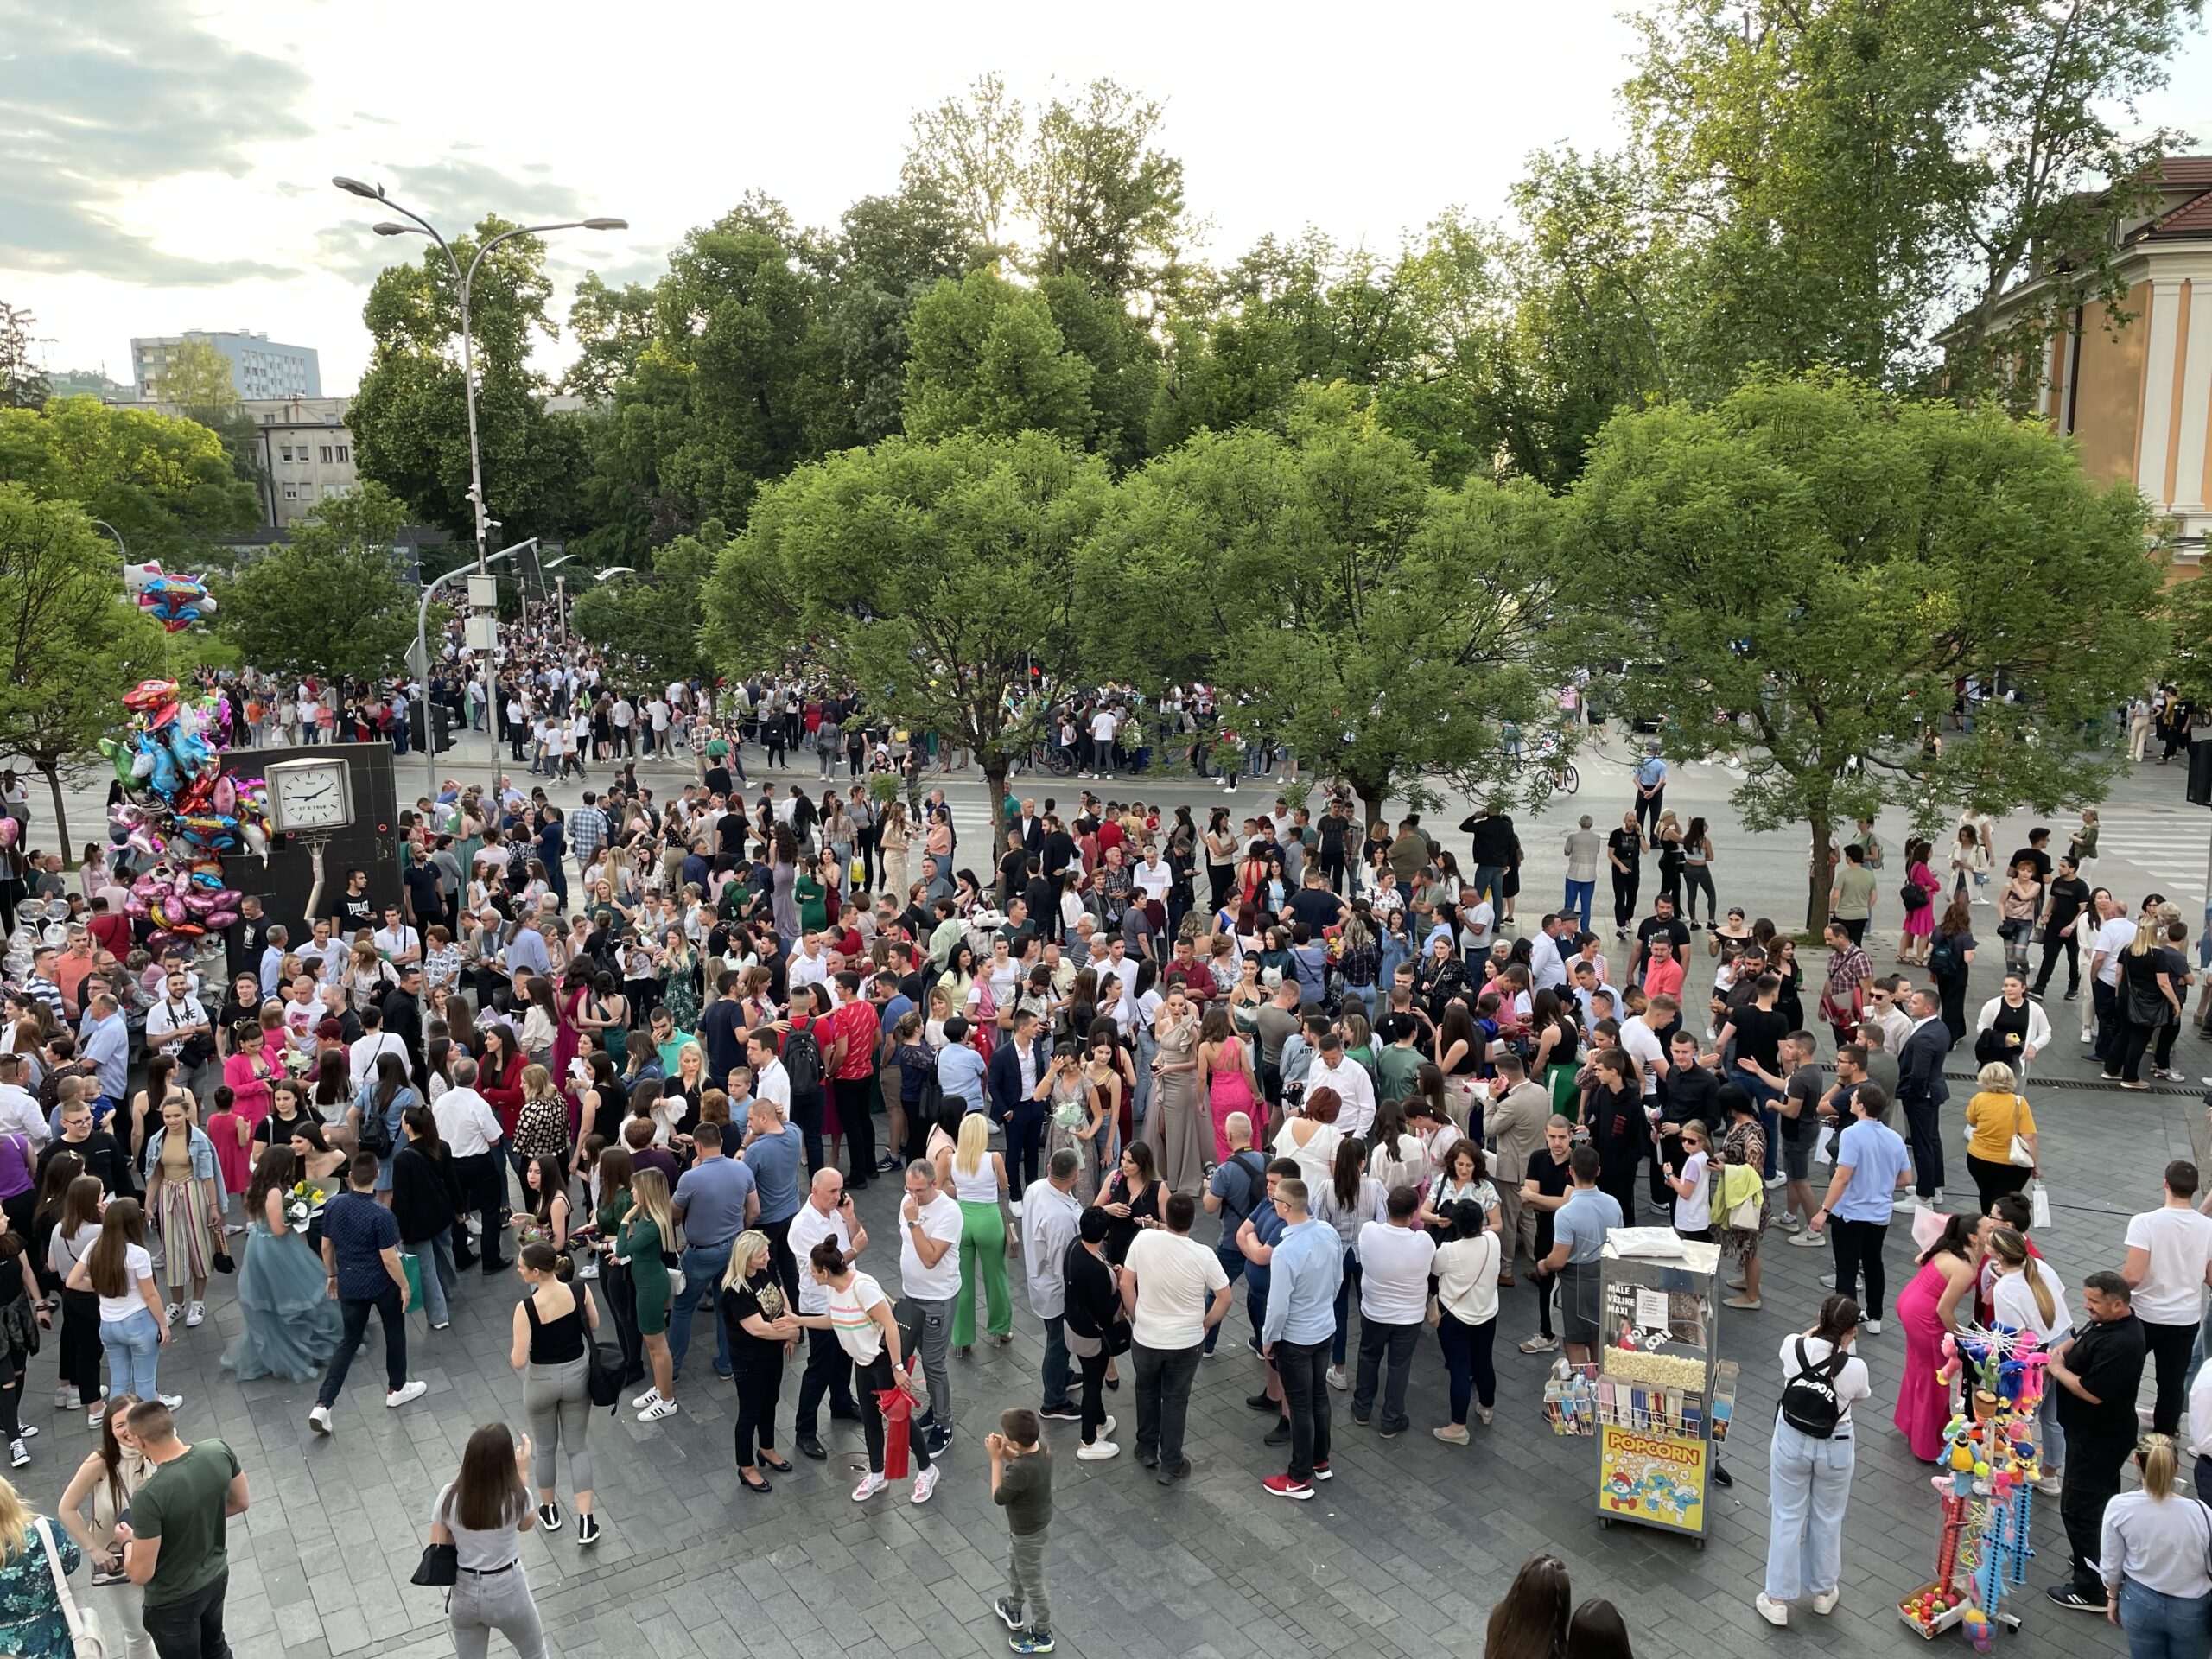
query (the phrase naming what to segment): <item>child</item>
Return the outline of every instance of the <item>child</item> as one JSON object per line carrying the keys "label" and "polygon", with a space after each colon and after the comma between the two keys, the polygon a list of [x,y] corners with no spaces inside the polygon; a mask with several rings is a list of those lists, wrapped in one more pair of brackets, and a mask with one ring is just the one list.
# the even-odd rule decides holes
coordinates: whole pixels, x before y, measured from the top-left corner
{"label": "child", "polygon": [[[1054,1650],[1042,1565],[1052,1509],[1052,1459],[1042,1443],[1039,1419],[1030,1408],[1016,1408],[1001,1412],[1000,1431],[985,1436],[985,1447],[990,1460],[992,1499],[1006,1510],[1010,1537],[1008,1595],[996,1601],[994,1610],[1012,1632],[1008,1645],[1014,1654],[1048,1655]],[[1025,1606],[1031,1617],[1025,1627]]]}

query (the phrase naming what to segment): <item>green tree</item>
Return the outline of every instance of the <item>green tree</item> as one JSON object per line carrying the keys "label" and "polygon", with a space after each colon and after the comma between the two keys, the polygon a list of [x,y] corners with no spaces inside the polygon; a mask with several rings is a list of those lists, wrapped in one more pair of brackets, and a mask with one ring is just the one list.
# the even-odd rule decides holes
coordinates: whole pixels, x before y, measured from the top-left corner
{"label": "green tree", "polygon": [[1439,773],[1478,793],[1505,787],[1519,771],[1504,760],[1499,723],[1539,719],[1560,556],[1557,504],[1537,486],[1471,479],[1459,489],[1437,489],[1414,447],[1388,431],[1351,387],[1301,388],[1290,397],[1285,429],[1203,434],[1130,476],[1083,573],[1082,607],[1097,671],[1155,684],[1195,677],[1213,681],[1224,696],[1224,728],[1288,741],[1322,773],[1343,773],[1376,821],[1391,793],[1426,799]]}
{"label": "green tree", "polygon": [[989,257],[1011,252],[1010,221],[1021,202],[1027,160],[1028,124],[1023,104],[1007,94],[1001,76],[988,72],[976,79],[965,99],[948,99],[933,110],[917,113],[912,119],[912,134],[902,173],[909,189],[918,187],[947,203],[961,231]]}
{"label": "green tree", "polygon": [[1065,274],[1078,277],[1096,294],[1159,308],[1181,286],[1181,256],[1190,232],[1185,216],[1183,162],[1153,146],[1165,116],[1163,105],[1103,78],[1090,83],[1077,101],[1054,98],[1039,112],[1029,159],[1023,174],[1023,200],[1039,236],[1031,266],[1040,277]]}
{"label": "green tree", "polygon": [[50,394],[50,382],[44,371],[37,365],[31,332],[36,318],[27,309],[0,301],[0,408],[36,409],[43,405]]}
{"label": "green tree", "polygon": [[709,519],[696,536],[680,537],[652,551],[650,567],[630,577],[592,584],[572,599],[569,625],[577,636],[616,655],[641,660],[659,684],[709,671],[712,664],[703,647],[700,626],[702,590],[729,536],[719,519]]}
{"label": "green tree", "polygon": [[900,438],[814,461],[762,491],[744,534],[723,547],[704,594],[705,643],[715,660],[733,673],[779,666],[802,639],[828,671],[856,686],[874,715],[976,751],[995,801],[1014,762],[1039,736],[1042,701],[1009,696],[1036,666],[1052,684],[1077,671],[1075,594],[1089,535],[1106,509],[1112,488],[1104,465],[1038,431],[1010,437],[963,435],[934,443]]}
{"label": "green tree", "polygon": [[1094,423],[1090,396],[1096,372],[1089,359],[1068,349],[1046,299],[1033,290],[1018,288],[994,270],[976,270],[957,281],[943,279],[915,306],[907,325],[912,344],[905,397],[906,432],[918,438],[936,439],[966,431],[1001,437],[1027,430],[1044,431],[1080,444],[1089,438]]}
{"label": "green tree", "polygon": [[[385,486],[419,522],[441,525],[473,543],[468,436],[457,283],[442,251],[433,246],[416,263],[390,266],[375,279],[363,313],[372,341],[370,364],[347,412],[359,475]],[[482,474],[488,510],[509,542],[564,528],[555,514],[568,494],[570,452],[550,431],[543,402],[549,389],[528,363],[533,340],[557,335],[547,308],[551,292],[540,239],[525,236],[503,243],[478,267],[469,308],[478,378],[477,409]],[[452,250],[465,271],[482,240],[512,227],[488,216],[473,236],[456,239]]]}
{"label": "green tree", "polygon": [[21,482],[39,499],[78,503],[88,515],[113,525],[124,537],[133,561],[157,560],[179,568],[215,557],[213,538],[249,530],[259,521],[258,500],[251,486],[238,477],[217,434],[194,422],[141,409],[106,406],[92,397],[54,398],[41,410],[0,409],[0,482]]}
{"label": "green tree", "polygon": [[595,271],[586,271],[578,281],[569,314],[569,330],[582,348],[562,380],[563,390],[601,403],[611,398],[619,385],[635,372],[639,357],[652,340],[655,318],[654,290],[635,282],[616,289],[608,287]]}
{"label": "green tree", "polygon": [[201,409],[229,410],[240,402],[232,361],[206,340],[184,339],[176,345],[153,389],[156,400],[191,411]]}
{"label": "green tree", "polygon": [[166,636],[157,623],[125,598],[119,563],[110,539],[72,502],[41,499],[21,483],[0,483],[0,750],[28,760],[49,784],[60,844],[72,845],[61,785],[62,775],[86,776],[101,763],[95,745],[122,725],[122,696],[133,684],[165,673],[168,658]]}
{"label": "green tree", "polygon": [[357,491],[326,501],[282,543],[217,585],[219,632],[247,661],[264,671],[337,677],[371,677],[396,668],[406,660],[416,641],[416,595],[401,580],[393,547],[410,515],[404,504],[381,485],[365,481]]}
{"label": "green tree", "polygon": [[[1601,432],[1574,498],[1578,571],[1571,590],[1586,653],[1626,659],[1625,712],[1662,719],[1666,753],[1678,760],[1731,753],[1746,768],[1731,798],[1747,829],[1804,824],[1812,850],[1808,927],[1829,913],[1829,839],[1835,825],[1888,803],[1907,806],[1924,827],[1953,805],[2052,808],[2099,797],[2113,761],[2082,738],[2090,724],[2133,692],[2159,652],[2159,563],[2146,551],[2145,505],[2131,488],[2093,486],[2066,442],[1993,408],[1906,401],[1837,375],[1753,381],[1705,411],[1675,404],[1616,416]],[[2009,698],[1976,702],[1973,733],[1939,731],[1961,680]]]}

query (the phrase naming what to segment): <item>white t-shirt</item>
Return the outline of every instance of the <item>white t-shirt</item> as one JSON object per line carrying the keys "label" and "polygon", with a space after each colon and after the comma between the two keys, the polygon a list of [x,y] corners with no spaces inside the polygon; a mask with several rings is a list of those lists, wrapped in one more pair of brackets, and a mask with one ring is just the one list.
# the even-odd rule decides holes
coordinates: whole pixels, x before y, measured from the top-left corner
{"label": "white t-shirt", "polygon": [[[2046,1262],[2031,1255],[2019,1273],[1997,1275],[1990,1293],[1995,1323],[2035,1332],[2046,1347],[2070,1332],[2071,1322],[2063,1280]],[[2052,1320],[2047,1324],[2042,1319],[2032,1289],[2031,1280],[2039,1278],[2050,1294],[2055,1310]]]}
{"label": "white t-shirt", "polygon": [[781,1119],[790,1121],[791,1103],[791,1087],[788,1071],[779,1058],[772,1060],[756,1072],[753,1085],[753,1096],[774,1105]]}
{"label": "white t-shirt", "polygon": [[1133,882],[1149,899],[1163,901],[1173,880],[1173,871],[1164,860],[1155,866],[1147,861],[1139,861],[1132,874]]}
{"label": "white t-shirt", "polygon": [[1440,1304],[1462,1323],[1478,1325],[1493,1319],[1497,1310],[1497,1282],[1502,1253],[1497,1236],[1485,1230],[1476,1237],[1453,1240],[1436,1249],[1434,1261]]}
{"label": "white t-shirt", "polygon": [[1360,1306],[1363,1320],[1391,1325],[1420,1325],[1424,1320],[1428,1275],[1436,1255],[1435,1241],[1425,1230],[1369,1221],[1360,1230],[1357,1251],[1361,1269]]}
{"label": "white t-shirt", "polygon": [[920,1300],[950,1300],[960,1294],[959,1249],[964,1220],[958,1203],[941,1190],[933,1200],[920,1208],[919,1224],[925,1236],[949,1243],[934,1267],[925,1266],[916,1247],[912,1229],[906,1224],[902,1201],[899,1216],[901,1286],[904,1294]]}
{"label": "white t-shirt", "polygon": [[1648,1100],[1656,1094],[1659,1075],[1655,1063],[1664,1058],[1663,1050],[1643,1017],[1631,1016],[1621,1023],[1619,1033],[1620,1046],[1636,1063],[1642,1075],[1643,1097]]}
{"label": "white t-shirt", "polygon": [[823,1287],[834,1332],[849,1357],[862,1365],[873,1361],[883,1350],[882,1332],[871,1317],[871,1309],[888,1300],[879,1283],[867,1273],[856,1271],[843,1291]]}
{"label": "white t-shirt", "polygon": [[[1855,1401],[1871,1396],[1871,1382],[1866,1363],[1855,1356],[1847,1361],[1833,1382],[1840,1408],[1838,1422],[1839,1433],[1852,1422],[1851,1408]],[[1832,1356],[1834,1345],[1825,1338],[1803,1336],[1804,1358],[1801,1363],[1796,1351],[1801,1337],[1793,1334],[1781,1342],[1779,1354],[1784,1386],[1807,1365],[1818,1366]]]}
{"label": "white t-shirt", "polygon": [[1103,710],[1095,715],[1091,722],[1091,729],[1094,739],[1100,741],[1110,741],[1115,734],[1117,724],[1116,716],[1110,712]]}
{"label": "white t-shirt", "polygon": [[2133,1292],[2133,1308],[2139,1318],[2154,1325],[2188,1325],[2198,1322],[2208,1266],[2212,1263],[2212,1218],[2192,1209],[2169,1205],[2131,1218],[2124,1241],[2129,1249],[2143,1249],[2149,1254],[2148,1273]]}
{"label": "white t-shirt", "polygon": [[1226,1274],[1212,1249],[1186,1236],[1157,1229],[1141,1231],[1130,1245],[1125,1263],[1139,1281],[1131,1327],[1133,1341],[1157,1350],[1196,1348],[1204,1340],[1205,1316],[1214,1293],[1227,1286]]}
{"label": "white t-shirt", "polygon": [[1710,1192],[1707,1177],[1710,1160],[1704,1152],[1695,1152],[1685,1160],[1679,1173],[1680,1179],[1696,1181],[1693,1196],[1686,1198],[1676,1195],[1674,1205],[1674,1226],[1678,1232],[1693,1233],[1706,1230],[1710,1227]]}
{"label": "white t-shirt", "polygon": [[841,1250],[850,1251],[851,1239],[842,1211],[834,1210],[825,1217],[810,1198],[804,1200],[789,1224],[787,1244],[798,1266],[799,1291],[798,1306],[802,1313],[818,1314],[829,1312],[829,1293],[814,1276],[809,1262],[814,1247],[825,1239],[835,1239]]}
{"label": "white t-shirt", "polygon": [[2138,928],[2133,921],[2124,916],[2114,918],[2103,923],[2096,933],[2091,952],[2104,951],[2104,958],[2099,967],[2096,979],[2108,987],[2117,987],[2121,969],[2120,957],[2134,942]]}
{"label": "white t-shirt", "polygon": [[[118,1323],[129,1318],[134,1312],[145,1310],[146,1305],[139,1288],[142,1281],[151,1278],[153,1271],[150,1253],[140,1245],[128,1245],[125,1249],[125,1289],[122,1296],[99,1296],[99,1312],[102,1323]],[[97,1232],[97,1229],[88,1227],[79,1233],[79,1243],[83,1243],[86,1233]]]}

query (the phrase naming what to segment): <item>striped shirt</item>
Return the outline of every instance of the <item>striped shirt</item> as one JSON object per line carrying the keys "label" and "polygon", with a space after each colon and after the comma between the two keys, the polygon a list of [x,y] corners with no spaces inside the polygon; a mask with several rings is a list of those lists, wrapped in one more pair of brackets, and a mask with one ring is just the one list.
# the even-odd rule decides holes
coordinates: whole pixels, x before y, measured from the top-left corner
{"label": "striped shirt", "polygon": [[833,1331],[841,1344],[855,1362],[864,1365],[874,1360],[883,1347],[881,1330],[871,1318],[872,1308],[887,1300],[879,1283],[870,1274],[855,1270],[845,1289],[829,1288],[829,1311]]}

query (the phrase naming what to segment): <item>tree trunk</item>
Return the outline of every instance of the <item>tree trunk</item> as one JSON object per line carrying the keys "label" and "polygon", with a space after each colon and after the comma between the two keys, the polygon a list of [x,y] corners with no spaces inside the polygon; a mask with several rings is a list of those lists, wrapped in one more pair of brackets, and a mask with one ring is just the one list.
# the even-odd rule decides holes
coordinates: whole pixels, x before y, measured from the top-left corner
{"label": "tree trunk", "polygon": [[1348,774],[1348,778],[1359,798],[1363,810],[1360,827],[1363,831],[1376,823],[1385,823],[1383,808],[1388,789],[1388,778],[1378,780],[1356,774]]}
{"label": "tree trunk", "polygon": [[71,845],[62,791],[58,775],[58,764],[52,761],[41,761],[35,764],[48,782],[54,808],[57,842],[57,848],[67,862]]}
{"label": "tree trunk", "polygon": [[1833,828],[1833,815],[1825,804],[1815,804],[1808,813],[1811,852],[1806,930],[1815,936],[1823,932],[1831,912],[1834,868],[1827,860]]}
{"label": "tree trunk", "polygon": [[978,754],[984,770],[988,796],[988,809],[990,817],[993,874],[991,880],[995,881],[997,863],[1006,852],[1007,843],[1007,825],[1001,806],[1009,772],[1009,763],[993,749]]}

